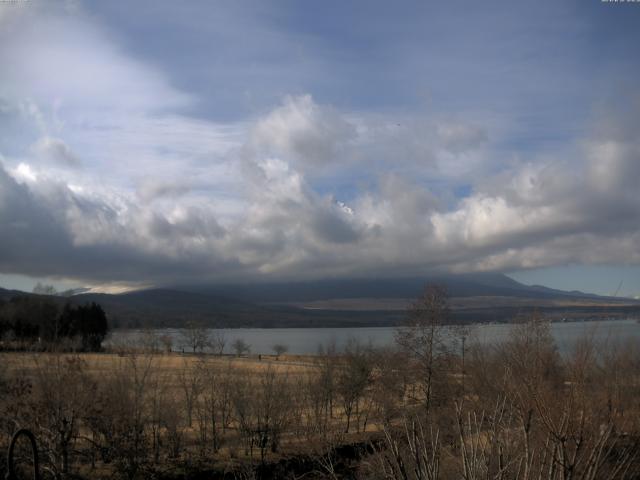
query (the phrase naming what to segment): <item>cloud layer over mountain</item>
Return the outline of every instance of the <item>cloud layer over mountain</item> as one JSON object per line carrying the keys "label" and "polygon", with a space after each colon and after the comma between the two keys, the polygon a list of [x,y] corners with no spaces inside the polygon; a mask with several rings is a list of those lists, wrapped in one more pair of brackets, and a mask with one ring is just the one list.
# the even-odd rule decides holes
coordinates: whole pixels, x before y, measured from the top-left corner
{"label": "cloud layer over mountain", "polygon": [[[99,21],[102,17],[78,6],[37,4],[31,9],[0,5],[0,64],[14,66],[0,76],[0,272],[42,277],[69,278],[92,284],[128,283],[135,284],[374,275],[415,275],[429,271],[503,271],[567,264],[640,264],[640,95],[630,86],[592,106],[589,116],[569,126],[559,140],[533,148],[530,139],[511,146],[509,140],[522,125],[509,123],[518,115],[478,110],[451,112],[435,108],[366,109],[316,97],[311,90],[284,92],[272,99],[270,106],[233,119],[200,112],[199,100],[207,93],[180,89],[165,71],[138,53],[129,53],[119,36]],[[308,62],[321,62],[318,52]]]}

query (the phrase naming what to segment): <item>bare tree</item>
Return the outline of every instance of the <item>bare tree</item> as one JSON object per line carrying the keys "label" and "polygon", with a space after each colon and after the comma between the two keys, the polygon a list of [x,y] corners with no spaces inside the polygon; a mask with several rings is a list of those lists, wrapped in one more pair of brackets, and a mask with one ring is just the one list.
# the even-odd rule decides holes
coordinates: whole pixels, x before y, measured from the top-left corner
{"label": "bare tree", "polygon": [[419,421],[415,420],[410,421],[405,419],[402,429],[398,432],[391,431],[388,427],[384,428],[385,449],[378,448],[378,466],[386,479],[399,480],[437,480],[444,478],[441,474],[441,439],[439,431],[433,428],[425,429]]}
{"label": "bare tree", "polygon": [[408,311],[408,320],[405,326],[400,328],[396,332],[396,342],[404,350],[415,363],[416,369],[416,381],[420,386],[426,412],[429,413],[433,401],[434,387],[442,373],[443,361],[447,351],[442,325],[446,322],[449,312],[447,291],[444,287],[435,285],[427,285],[423,293],[412,305]]}
{"label": "bare tree", "polygon": [[[350,341],[345,352],[345,360],[340,369],[338,374],[337,387],[337,391],[341,399],[346,421],[345,433],[349,432],[353,415],[358,419],[361,400],[364,396],[365,392],[371,381],[372,367],[372,363],[368,352],[364,349],[355,341]],[[356,428],[359,429],[359,422],[356,422]]]}
{"label": "bare tree", "polygon": [[278,343],[273,345],[272,348],[276,356],[276,359],[279,359],[280,356],[286,353],[289,349],[287,345]]}
{"label": "bare tree", "polygon": [[305,395],[305,406],[308,410],[303,418],[306,419],[306,433],[311,438],[318,434],[322,435],[327,432],[329,424],[330,412],[329,413],[330,405],[329,397],[333,391],[333,384],[332,377],[328,377],[331,379],[330,387],[327,383],[327,377],[324,372],[310,372],[305,377],[305,382],[303,387]]}
{"label": "bare tree", "polygon": [[168,396],[167,389],[168,382],[164,376],[157,374],[152,376],[149,383],[148,407],[149,411],[149,430],[151,434],[152,451],[154,464],[158,464],[160,460],[161,446],[163,442],[163,427],[165,423],[165,417],[170,408],[167,401]]}
{"label": "bare tree", "polygon": [[372,358],[376,375],[371,390],[371,398],[374,403],[377,419],[382,425],[387,426],[391,424],[401,413],[405,407],[405,398],[408,381],[405,370],[402,366],[406,364],[406,357],[403,352],[390,349],[380,350],[376,351]]}
{"label": "bare tree", "polygon": [[202,352],[211,344],[208,329],[205,327],[195,322],[190,321],[186,324],[184,329],[181,332],[183,339],[183,344],[192,349],[193,353]]}
{"label": "bare tree", "polygon": [[250,345],[240,338],[238,338],[233,342],[232,347],[238,357],[242,356],[249,353],[251,349]]}
{"label": "bare tree", "polygon": [[198,398],[202,390],[203,377],[200,371],[202,368],[202,362],[197,362],[195,366],[188,358],[184,358],[183,366],[178,375],[178,382],[182,391],[187,418],[187,425],[191,428],[193,420],[193,415],[194,407],[198,401]]}
{"label": "bare tree", "polygon": [[325,423],[333,419],[336,393],[337,375],[337,349],[335,342],[331,342],[325,349],[320,349],[319,353],[320,357],[320,376],[319,381],[322,394],[322,398],[326,405],[325,410],[326,416]]}
{"label": "bare tree", "polygon": [[460,385],[460,393],[463,398],[465,394],[465,381],[466,373],[465,368],[468,340],[471,335],[473,330],[471,325],[463,324],[456,324],[451,327],[455,343],[459,343],[461,360],[460,365],[460,374],[461,378]]}
{"label": "bare tree", "polygon": [[45,441],[45,453],[49,454],[52,469],[64,475],[69,473],[71,448],[78,436],[80,421],[90,403],[93,382],[86,374],[86,364],[79,356],[65,357],[59,355],[45,357],[43,361],[36,359],[35,391],[33,398],[33,417],[36,421],[41,438]]}
{"label": "bare tree", "polygon": [[226,346],[227,340],[225,333],[219,330],[215,330],[211,336],[211,345],[214,351],[214,353],[220,356],[223,355],[225,346]]}
{"label": "bare tree", "polygon": [[140,342],[144,350],[150,353],[156,353],[159,351],[160,339],[156,331],[149,328],[145,328],[141,333]]}
{"label": "bare tree", "polygon": [[166,407],[162,417],[162,427],[164,428],[168,446],[168,453],[170,458],[178,458],[183,450],[185,434],[184,421],[181,408],[181,402],[169,394],[166,398]]}
{"label": "bare tree", "polygon": [[254,404],[252,401],[252,388],[246,374],[242,375],[237,369],[231,385],[231,393],[230,397],[233,408],[234,419],[237,426],[238,433],[246,454],[252,457],[254,444],[253,438],[254,424]]}
{"label": "bare tree", "polygon": [[202,365],[207,368],[201,369],[202,385],[202,391],[197,410],[199,420],[200,434],[200,440],[204,449],[208,444],[211,438],[211,446],[214,452],[218,451],[221,445],[222,436],[228,416],[229,405],[229,393],[225,376],[225,373],[218,370],[212,365]]}
{"label": "bare tree", "polygon": [[167,353],[171,353],[173,344],[173,338],[172,336],[167,334],[162,334],[164,335],[160,335],[159,340],[160,343],[163,347],[164,352]]}
{"label": "bare tree", "polygon": [[278,373],[269,366],[266,372],[262,373],[258,382],[254,384],[246,378],[236,377],[232,398],[240,435],[245,445],[245,451],[252,457],[254,446],[259,450],[261,463],[264,463],[268,449],[274,452],[278,451],[281,435],[289,423],[292,397],[287,373]]}
{"label": "bare tree", "polygon": [[133,355],[128,355],[121,360],[99,384],[85,417],[86,426],[92,434],[92,441],[105,462],[112,463],[119,475],[131,479],[135,478],[148,461],[149,440],[146,432],[152,419],[149,407],[149,402],[153,392],[153,379],[155,372],[152,355],[137,358]]}

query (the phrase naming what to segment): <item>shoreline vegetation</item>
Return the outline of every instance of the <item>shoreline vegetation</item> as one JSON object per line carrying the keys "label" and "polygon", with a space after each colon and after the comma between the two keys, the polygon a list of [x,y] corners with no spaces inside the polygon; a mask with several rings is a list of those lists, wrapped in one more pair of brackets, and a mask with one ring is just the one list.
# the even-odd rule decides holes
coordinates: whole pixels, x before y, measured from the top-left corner
{"label": "shoreline vegetation", "polygon": [[537,314],[520,317],[506,339],[490,347],[470,342],[469,329],[461,325],[449,330],[455,341],[445,338],[441,327],[450,313],[445,290],[430,285],[408,310],[406,327],[397,331],[393,348],[373,348],[353,340],[340,352],[332,345],[325,345],[314,355],[289,355],[284,344],[274,344],[272,355],[251,355],[247,344],[233,342],[234,355],[202,354],[205,344],[225,341],[206,337],[206,329],[194,323],[183,334],[191,347],[186,354],[171,352],[162,341],[137,348],[121,348],[106,352],[0,352],[0,447],[5,448],[13,432],[24,427],[36,434],[43,469],[54,478],[94,479],[307,478],[395,480],[450,479],[620,479],[640,476],[640,351],[636,339],[601,343],[588,334],[577,340],[569,353],[560,356],[547,319]]}

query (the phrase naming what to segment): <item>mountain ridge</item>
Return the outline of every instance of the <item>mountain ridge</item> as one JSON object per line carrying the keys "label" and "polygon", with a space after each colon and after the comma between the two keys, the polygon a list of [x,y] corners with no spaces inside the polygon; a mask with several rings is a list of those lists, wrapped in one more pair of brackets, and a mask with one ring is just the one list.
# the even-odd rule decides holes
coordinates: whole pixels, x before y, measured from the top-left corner
{"label": "mountain ridge", "polygon": [[[540,286],[526,286],[502,274],[460,274],[394,279],[351,279],[215,286],[174,286],[144,289],[115,294],[103,293],[80,293],[67,297],[54,297],[60,303],[68,301],[77,304],[95,302],[101,304],[115,327],[180,327],[191,321],[217,327],[306,327],[385,326],[400,324],[405,318],[404,306],[417,297],[428,282],[444,285],[448,289],[451,300],[453,321],[465,322],[507,321],[520,314],[536,309],[554,318],[607,318],[611,316],[640,315],[640,301],[601,296],[579,292],[567,292]],[[20,291],[0,289],[0,298],[7,299],[17,295],[37,295]]]}
{"label": "mountain ridge", "polygon": [[317,280],[302,282],[279,282],[266,284],[255,283],[214,286],[174,286],[173,288],[203,293],[241,298],[251,302],[262,303],[284,303],[349,298],[377,297],[390,298],[417,298],[426,284],[444,285],[451,297],[487,296],[548,297],[609,298],[582,292],[568,292],[541,286],[527,286],[501,273],[475,273],[468,274],[431,275],[419,277],[409,277],[369,279],[347,279]]}

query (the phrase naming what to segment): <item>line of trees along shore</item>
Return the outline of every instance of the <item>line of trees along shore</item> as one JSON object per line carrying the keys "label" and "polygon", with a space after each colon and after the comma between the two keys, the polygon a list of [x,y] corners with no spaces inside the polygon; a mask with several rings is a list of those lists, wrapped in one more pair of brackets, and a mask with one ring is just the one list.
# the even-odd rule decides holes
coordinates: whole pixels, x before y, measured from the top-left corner
{"label": "line of trees along shore", "polygon": [[0,337],[1,345],[5,348],[27,350],[42,350],[47,349],[85,351],[99,351],[109,329],[107,318],[105,313],[101,306],[93,302],[83,305],[73,305],[68,302],[61,306],[59,302],[48,296],[29,295],[27,296],[16,296],[5,302],[0,299]]}
{"label": "line of trees along shore", "polygon": [[[490,347],[473,344],[466,329],[440,329],[448,314],[446,292],[431,286],[411,309],[407,327],[398,332],[396,348],[379,350],[351,341],[343,353],[330,346],[323,346],[313,358],[276,357],[261,362],[213,355],[161,355],[141,351],[97,356],[47,353],[16,359],[5,353],[0,369],[0,443],[6,445],[10,434],[20,427],[32,428],[42,446],[44,467],[58,478],[178,478],[195,478],[207,471],[208,478],[348,478],[401,480],[471,479],[582,480],[637,478],[640,474],[640,350],[635,342],[601,345],[586,335],[569,354],[560,356],[545,320],[535,316],[519,319],[508,340]],[[442,338],[453,331],[458,341]]]}

